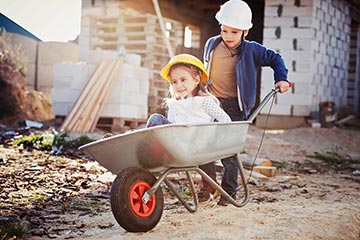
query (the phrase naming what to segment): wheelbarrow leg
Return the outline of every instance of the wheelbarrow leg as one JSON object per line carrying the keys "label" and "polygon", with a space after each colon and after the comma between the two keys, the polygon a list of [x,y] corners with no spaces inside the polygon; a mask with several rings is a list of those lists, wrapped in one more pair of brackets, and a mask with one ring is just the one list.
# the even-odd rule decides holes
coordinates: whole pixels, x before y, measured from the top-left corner
{"label": "wheelbarrow leg", "polygon": [[239,173],[242,181],[242,185],[244,188],[244,195],[242,201],[237,201],[232,198],[222,187],[211,178],[202,170],[199,167],[195,170],[201,175],[204,180],[208,182],[211,186],[219,191],[222,196],[229,200],[234,206],[238,207],[242,207],[248,203],[249,199],[249,192],[245,175],[244,169],[242,163],[240,159],[240,155],[239,153],[235,155],[238,163],[239,171]]}
{"label": "wheelbarrow leg", "polygon": [[244,205],[248,202],[249,198],[249,191],[247,183],[247,179],[246,178],[245,173],[242,162],[240,158],[240,154],[239,152],[236,156],[236,158],[238,163],[239,169],[239,173],[242,181],[242,185],[244,188],[245,193],[244,197],[244,201],[242,202],[246,203]]}
{"label": "wheelbarrow leg", "polygon": [[[155,194],[156,190],[159,188],[161,183],[164,182],[179,200],[189,212],[193,212],[197,211],[198,207],[198,200],[194,183],[192,178],[190,175],[189,171],[196,170],[196,167],[191,167],[187,168],[172,168],[168,169],[158,177],[157,181],[153,184],[151,188],[145,192],[142,198],[142,200],[145,204],[149,200],[152,195]],[[180,171],[185,171],[189,182],[192,194],[193,202],[186,201],[178,192],[175,188],[173,184],[167,179],[166,178],[167,175],[173,172],[178,172]]]}
{"label": "wheelbarrow leg", "polygon": [[174,186],[169,180],[165,178],[164,181],[165,183],[169,188],[175,195],[184,206],[189,212],[196,212],[198,208],[198,198],[196,193],[195,186],[193,180],[188,171],[186,171],[186,174],[190,185],[192,196],[193,201],[192,203],[188,201],[185,200],[174,187]]}

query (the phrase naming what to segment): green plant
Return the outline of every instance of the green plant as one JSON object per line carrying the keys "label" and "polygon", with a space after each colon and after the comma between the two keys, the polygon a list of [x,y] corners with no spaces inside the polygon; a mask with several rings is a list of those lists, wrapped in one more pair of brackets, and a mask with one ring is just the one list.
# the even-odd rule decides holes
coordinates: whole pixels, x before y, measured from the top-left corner
{"label": "green plant", "polygon": [[360,163],[360,159],[352,159],[348,157],[340,155],[339,153],[335,152],[328,152],[324,153],[314,153],[314,155],[307,155],[307,157],[318,159],[330,164],[339,164],[350,163],[348,164],[356,163]]}
{"label": "green plant", "polygon": [[72,140],[66,132],[56,135],[55,136],[54,140],[53,145],[58,147],[63,146],[63,148],[70,149],[76,149],[80,146],[90,142],[94,141],[94,140],[85,135],[83,135],[77,138]]}
{"label": "green plant", "polygon": [[44,135],[40,135],[30,134],[32,135],[22,137],[21,139],[15,140],[12,143],[12,145],[16,145],[18,146],[22,145],[26,148],[34,148],[40,150],[51,150],[52,148],[53,142],[53,138]]}

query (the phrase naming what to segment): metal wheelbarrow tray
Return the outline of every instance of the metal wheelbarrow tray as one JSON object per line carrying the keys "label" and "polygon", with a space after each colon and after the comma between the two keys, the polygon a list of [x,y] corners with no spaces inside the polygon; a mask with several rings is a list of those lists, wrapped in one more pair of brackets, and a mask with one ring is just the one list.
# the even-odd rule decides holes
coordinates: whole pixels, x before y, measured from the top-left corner
{"label": "metal wheelbarrow tray", "polygon": [[[214,188],[224,196],[236,207],[243,207],[248,201],[249,193],[243,167],[239,157],[240,152],[244,149],[248,128],[254,119],[270,98],[276,94],[277,90],[273,89],[263,100],[247,121],[242,121],[227,123],[185,124],[170,124],[137,130],[103,139],[81,146],[79,150],[84,150],[103,166],[117,176],[112,184],[110,198],[113,215],[121,227],[131,232],[145,232],[154,228],[158,223],[162,215],[164,202],[161,183],[165,183],[189,212],[197,212],[198,200],[195,187],[190,172],[197,172]],[[214,181],[197,166],[206,164],[236,154],[244,193],[241,199],[237,201],[230,197],[219,184]],[[165,177],[172,172],[186,172],[192,196],[192,201],[185,200],[170,181]]]}

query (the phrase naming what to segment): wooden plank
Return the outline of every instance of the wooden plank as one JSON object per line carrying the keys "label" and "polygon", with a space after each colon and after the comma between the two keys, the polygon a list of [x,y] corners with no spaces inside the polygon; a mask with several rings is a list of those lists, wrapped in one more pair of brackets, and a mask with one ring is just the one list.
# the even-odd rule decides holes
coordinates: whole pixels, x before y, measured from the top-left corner
{"label": "wooden plank", "polygon": [[99,118],[102,111],[108,95],[109,94],[110,86],[111,86],[118,75],[119,72],[122,64],[123,64],[123,60],[122,58],[118,58],[115,62],[111,72],[110,73],[107,82],[106,80],[105,86],[102,92],[101,91],[100,99],[97,106],[95,106],[96,111],[93,117],[90,122],[92,122],[87,130],[91,132],[93,132],[96,126],[96,124]]}
{"label": "wooden plank", "polygon": [[100,78],[97,81],[97,85],[92,89],[91,93],[85,102],[84,102],[82,111],[79,116],[74,127],[74,130],[82,132],[86,132],[87,130],[85,126],[87,125],[87,122],[91,121],[90,117],[92,113],[92,112],[96,111],[95,105],[98,100],[98,97],[102,90],[103,86],[105,83],[112,69],[114,62],[115,61],[106,61],[108,62],[107,66],[102,73]]}
{"label": "wooden plank", "polygon": [[79,96],[75,103],[70,112],[66,117],[61,127],[61,131],[62,131],[66,130],[69,124],[75,117],[75,116],[79,110],[83,102],[83,99],[86,98],[86,97],[96,83],[96,79],[99,77],[101,72],[105,65],[105,62],[100,62],[93,74],[87,82],[85,86]]}

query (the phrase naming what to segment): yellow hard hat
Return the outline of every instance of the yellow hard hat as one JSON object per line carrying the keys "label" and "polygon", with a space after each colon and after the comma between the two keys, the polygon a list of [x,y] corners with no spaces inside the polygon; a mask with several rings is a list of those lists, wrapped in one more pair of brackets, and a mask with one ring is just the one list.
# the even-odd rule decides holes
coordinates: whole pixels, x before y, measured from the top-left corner
{"label": "yellow hard hat", "polygon": [[180,63],[190,64],[195,66],[199,68],[204,74],[204,76],[206,77],[202,78],[203,83],[207,81],[209,77],[204,65],[201,60],[194,56],[189,54],[180,54],[171,58],[168,63],[160,72],[161,77],[168,81],[169,82],[171,82],[169,75],[170,68],[175,64]]}

